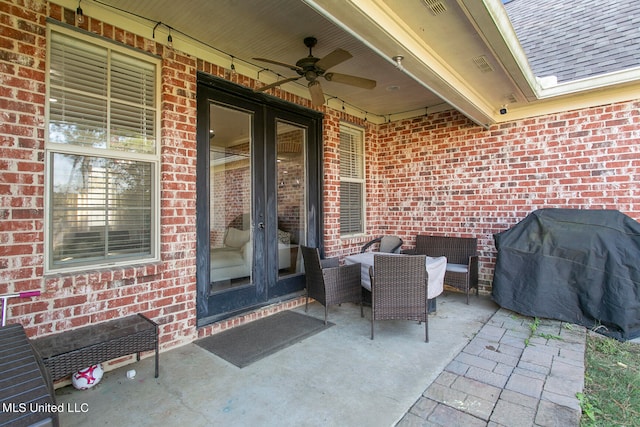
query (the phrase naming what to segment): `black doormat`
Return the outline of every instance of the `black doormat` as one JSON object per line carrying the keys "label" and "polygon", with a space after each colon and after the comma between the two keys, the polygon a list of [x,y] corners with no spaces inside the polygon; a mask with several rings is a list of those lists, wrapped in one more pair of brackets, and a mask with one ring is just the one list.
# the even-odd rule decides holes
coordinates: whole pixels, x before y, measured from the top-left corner
{"label": "black doormat", "polygon": [[285,348],[319,332],[333,325],[331,322],[324,326],[324,321],[292,311],[284,311],[275,314],[196,341],[197,345],[241,368],[245,367],[254,362]]}

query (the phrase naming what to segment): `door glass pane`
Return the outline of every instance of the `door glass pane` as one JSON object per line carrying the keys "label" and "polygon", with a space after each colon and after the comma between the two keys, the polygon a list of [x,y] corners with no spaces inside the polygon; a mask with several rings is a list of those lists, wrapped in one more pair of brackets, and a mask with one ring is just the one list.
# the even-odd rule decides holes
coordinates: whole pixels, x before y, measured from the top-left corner
{"label": "door glass pane", "polygon": [[253,245],[251,231],[251,175],[251,115],[246,112],[235,110],[218,105],[212,104],[210,110],[210,127],[209,131],[210,145],[210,237],[210,270],[211,292],[221,291],[234,287],[250,284],[253,265]]}
{"label": "door glass pane", "polygon": [[289,123],[277,121],[277,198],[278,206],[277,210],[278,216],[278,267],[280,276],[301,272],[301,255],[298,245],[306,243],[306,231],[305,209],[306,203],[305,151],[307,135],[306,129]]}

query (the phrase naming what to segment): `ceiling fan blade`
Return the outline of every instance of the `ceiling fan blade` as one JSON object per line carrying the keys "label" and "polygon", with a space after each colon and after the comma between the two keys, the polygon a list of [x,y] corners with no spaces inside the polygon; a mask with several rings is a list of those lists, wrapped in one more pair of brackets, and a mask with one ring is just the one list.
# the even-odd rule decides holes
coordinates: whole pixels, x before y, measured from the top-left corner
{"label": "ceiling fan blade", "polygon": [[301,77],[291,77],[293,78],[289,78],[278,81],[271,84],[266,85],[259,88],[256,88],[255,91],[262,92],[289,82],[294,81],[299,79]]}
{"label": "ceiling fan blade", "polygon": [[324,57],[319,60],[315,63],[315,67],[325,71],[332,67],[337,65],[353,57],[348,51],[338,48]]}
{"label": "ceiling fan blade", "polygon": [[324,74],[324,78],[328,81],[336,82],[366,89],[372,89],[376,87],[376,81],[360,77],[349,75],[337,73],[328,73]]}
{"label": "ceiling fan blade", "polygon": [[298,65],[293,65],[281,62],[268,59],[264,58],[252,58],[255,60],[265,62],[272,64],[277,65],[288,68],[294,71],[298,72],[303,70],[302,68],[297,66]]}
{"label": "ceiling fan blade", "polygon": [[312,105],[316,106],[320,106],[324,104],[325,100],[322,88],[320,84],[316,79],[308,84],[309,91],[311,96]]}

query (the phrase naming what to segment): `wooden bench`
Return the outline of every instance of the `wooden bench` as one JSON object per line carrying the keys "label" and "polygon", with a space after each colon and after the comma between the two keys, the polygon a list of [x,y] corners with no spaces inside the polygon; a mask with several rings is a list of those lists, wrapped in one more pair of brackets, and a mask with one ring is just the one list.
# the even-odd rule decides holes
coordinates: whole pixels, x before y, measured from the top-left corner
{"label": "wooden bench", "polygon": [[139,362],[141,352],[155,350],[155,375],[157,379],[159,371],[158,325],[143,315],[139,314],[91,325],[36,339],[33,342],[53,380],[56,381],[86,367],[120,357],[136,353]]}
{"label": "wooden bench", "polygon": [[469,238],[423,235],[416,236],[416,245],[414,250],[406,252],[434,257],[445,256],[447,259],[447,267],[444,280],[444,283],[462,291],[466,294],[467,304],[469,304],[469,293],[471,288],[475,288],[477,296],[478,294],[478,269],[477,238]]}

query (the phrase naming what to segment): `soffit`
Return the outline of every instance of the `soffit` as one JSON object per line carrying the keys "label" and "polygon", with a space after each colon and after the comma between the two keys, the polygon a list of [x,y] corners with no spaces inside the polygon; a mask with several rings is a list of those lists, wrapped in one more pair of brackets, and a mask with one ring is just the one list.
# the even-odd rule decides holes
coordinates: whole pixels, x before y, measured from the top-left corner
{"label": "soffit", "polygon": [[[339,108],[342,101],[357,108],[362,114],[368,113],[371,120],[375,114],[381,118],[391,114],[437,106],[447,110],[442,99],[423,87],[419,83],[397,70],[389,61],[379,56],[364,44],[299,0],[225,0],[191,0],[187,3],[170,0],[100,0],[105,4],[163,24],[157,31],[156,38],[162,41],[167,40],[164,25],[173,27],[172,36],[177,49],[184,34],[219,51],[228,63],[218,64],[230,68],[232,55],[237,69],[243,69],[249,77],[256,78],[265,83],[271,83],[282,77],[295,77],[296,73],[283,67],[262,63],[251,58],[261,57],[291,64],[308,55],[308,49],[303,43],[304,37],[313,36],[319,40],[313,51],[314,56],[323,57],[337,48],[346,49],[354,57],[334,67],[330,71],[359,76],[378,81],[376,88],[371,91],[321,79],[326,98],[338,97],[328,102],[333,108]],[[282,89],[308,97],[306,86],[302,78],[300,82],[283,84]],[[267,68],[274,72],[260,70]]]}
{"label": "soffit", "polygon": [[[166,40],[167,27],[171,27],[175,47],[179,50],[195,44],[216,53],[215,63],[230,68],[232,60],[238,72],[268,84],[282,78],[295,77],[295,72],[279,66],[262,63],[251,58],[261,57],[292,64],[309,53],[302,40],[313,35],[319,40],[313,51],[314,56],[323,57],[338,47],[349,51],[354,57],[332,68],[332,72],[356,75],[377,81],[377,88],[369,90],[321,80],[328,106],[335,108],[346,107],[348,112],[379,122],[456,108],[476,123],[486,126],[515,116],[500,116],[498,110],[507,105],[510,112],[519,108],[531,114],[536,105],[553,104],[539,98],[555,97],[591,89],[588,85],[543,89],[537,83],[500,0],[192,0],[185,2],[170,0],[85,0],[82,4],[86,14],[103,9],[140,22],[144,28],[142,35],[149,37],[155,24],[162,22],[155,34],[158,41]],[[281,89],[308,98],[306,84],[302,80],[284,84]],[[54,0],[74,10],[77,5],[74,0]],[[402,69],[397,69],[392,57],[403,55]],[[431,3],[440,3],[443,11],[437,14],[429,7]],[[635,73],[627,81],[635,79]]]}

